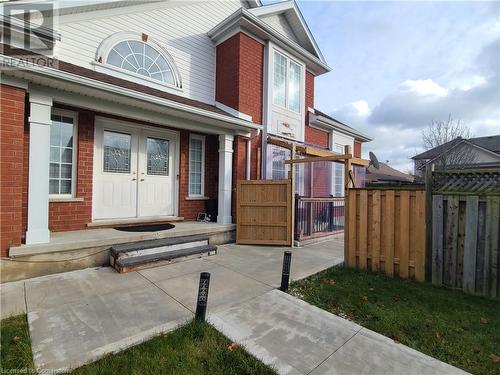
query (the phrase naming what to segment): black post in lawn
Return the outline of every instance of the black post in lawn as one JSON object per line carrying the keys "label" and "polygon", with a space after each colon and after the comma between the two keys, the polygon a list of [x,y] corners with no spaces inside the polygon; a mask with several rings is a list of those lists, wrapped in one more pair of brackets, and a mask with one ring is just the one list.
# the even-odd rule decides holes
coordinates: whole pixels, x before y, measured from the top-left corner
{"label": "black post in lawn", "polygon": [[208,296],[210,280],[210,273],[206,272],[202,272],[200,275],[199,287],[198,292],[196,311],[195,315],[195,319],[201,321],[205,321],[206,314],[208,301]]}
{"label": "black post in lawn", "polygon": [[291,258],[292,254],[291,251],[285,251],[284,254],[283,262],[282,275],[280,291],[287,291],[289,286],[289,282],[291,265]]}

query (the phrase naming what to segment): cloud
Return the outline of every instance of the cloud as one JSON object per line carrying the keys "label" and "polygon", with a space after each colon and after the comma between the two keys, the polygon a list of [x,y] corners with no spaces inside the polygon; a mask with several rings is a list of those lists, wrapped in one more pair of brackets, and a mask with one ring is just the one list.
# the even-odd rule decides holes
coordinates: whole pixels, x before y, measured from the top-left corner
{"label": "cloud", "polygon": [[334,109],[333,116],[371,136],[375,140],[364,146],[364,154],[373,149],[382,162],[388,160],[391,165],[403,171],[408,171],[411,167],[409,158],[422,150],[421,143],[421,130],[434,120],[444,120],[451,114],[454,118],[463,120],[471,129],[475,136],[500,133],[500,39],[482,48],[477,58],[475,68],[461,76],[456,76],[446,84],[437,82],[429,78],[423,79],[409,79],[402,82],[389,94],[384,97],[372,109],[364,98]]}
{"label": "cloud", "polygon": [[434,120],[443,120],[450,114],[467,122],[472,122],[481,117],[492,116],[500,116],[500,39],[483,48],[478,56],[476,72],[458,79],[463,83],[457,85],[457,79],[447,87],[430,79],[409,80],[403,81],[396,90],[381,100],[379,104],[374,107],[368,119],[369,123],[390,126],[401,126],[417,128],[421,128]]}

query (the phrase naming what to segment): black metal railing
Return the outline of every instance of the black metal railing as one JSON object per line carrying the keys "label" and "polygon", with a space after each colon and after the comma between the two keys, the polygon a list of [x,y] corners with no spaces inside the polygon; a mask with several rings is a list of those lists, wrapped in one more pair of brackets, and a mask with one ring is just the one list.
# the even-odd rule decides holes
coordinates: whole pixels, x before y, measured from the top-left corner
{"label": "black metal railing", "polygon": [[311,198],[296,196],[295,203],[295,240],[302,240],[310,238],[319,237],[338,232],[344,229],[344,197],[318,198]]}

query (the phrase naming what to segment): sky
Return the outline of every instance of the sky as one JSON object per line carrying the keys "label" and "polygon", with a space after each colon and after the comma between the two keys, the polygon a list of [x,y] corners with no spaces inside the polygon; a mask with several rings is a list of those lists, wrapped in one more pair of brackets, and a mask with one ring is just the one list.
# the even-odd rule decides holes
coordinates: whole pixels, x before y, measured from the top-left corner
{"label": "sky", "polygon": [[299,7],[332,71],[315,79],[315,107],[375,139],[363,145],[363,154],[373,151],[379,160],[405,172],[413,169],[409,158],[422,151],[422,130],[433,121],[445,120],[450,116],[461,121],[472,130],[473,137],[500,134],[500,2],[370,2],[348,1],[298,1]]}

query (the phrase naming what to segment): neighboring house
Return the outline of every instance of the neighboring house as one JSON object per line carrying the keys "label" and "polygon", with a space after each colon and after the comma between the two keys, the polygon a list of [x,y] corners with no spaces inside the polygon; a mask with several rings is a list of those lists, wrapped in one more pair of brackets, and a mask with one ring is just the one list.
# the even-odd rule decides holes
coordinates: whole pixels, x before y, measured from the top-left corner
{"label": "neighboring house", "polygon": [[[135,220],[194,220],[199,212],[204,212],[206,199],[218,200],[217,223],[232,223],[235,216],[232,202],[237,179],[286,178],[284,160],[290,156],[277,146],[268,146],[268,136],[274,136],[336,152],[342,152],[345,145],[351,146],[355,156],[361,157],[361,145],[368,137],[314,109],[314,78],[331,71],[296,5],[290,1],[264,6],[258,1],[232,1],[185,2],[155,1],[138,4],[130,1],[117,1],[86,5],[68,5],[59,12],[54,56],[57,60],[55,66],[29,65],[19,68],[18,60],[2,55],[4,64],[18,67],[3,71],[1,86],[1,200],[2,204],[1,253],[4,257],[12,245],[48,243],[51,232],[87,229],[88,225],[131,223]],[[328,181],[330,193],[344,190],[336,181]]]}
{"label": "neighboring house", "polygon": [[448,166],[468,166],[494,164],[500,163],[500,135],[492,136],[480,137],[465,139],[459,137],[441,145],[412,157],[414,161],[415,173],[421,176],[427,165],[432,165],[436,167]]}
{"label": "neighboring house", "polygon": [[365,182],[367,186],[372,185],[387,185],[392,184],[396,185],[401,184],[408,184],[414,182],[414,177],[408,174],[399,171],[391,167],[387,164],[383,163],[379,163],[379,168],[377,169],[372,165],[369,166],[366,171]]}

